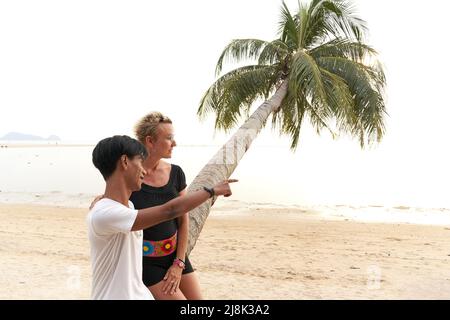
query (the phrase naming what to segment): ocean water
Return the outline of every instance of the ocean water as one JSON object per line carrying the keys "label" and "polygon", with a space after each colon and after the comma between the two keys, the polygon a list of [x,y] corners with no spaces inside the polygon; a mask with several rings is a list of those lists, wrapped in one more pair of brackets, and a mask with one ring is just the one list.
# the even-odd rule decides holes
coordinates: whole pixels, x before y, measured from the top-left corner
{"label": "ocean water", "polygon": [[[317,157],[311,152],[294,154],[284,147],[255,145],[251,147],[242,159],[232,177],[240,179],[238,183],[234,184],[232,200],[243,205],[263,205],[288,206],[302,208],[337,218],[361,219],[365,221],[384,221],[411,222],[450,225],[450,212],[445,201],[435,203],[417,202],[427,197],[419,198],[397,191],[399,182],[394,180],[386,184],[386,177],[381,176],[376,172],[367,178],[361,179],[361,174],[370,161],[357,161],[351,165],[357,176],[347,175],[345,164],[349,160],[336,154],[332,157]],[[66,206],[86,207],[95,195],[103,193],[104,181],[97,169],[92,165],[91,156],[94,145],[71,144],[67,145],[44,142],[30,144],[25,142],[18,145],[6,147],[4,143],[0,143],[0,202],[13,203],[36,203]],[[221,146],[177,146],[174,150],[172,159],[168,160],[181,166],[185,172],[188,184]],[[333,166],[324,169],[331,160]],[[380,188],[379,183],[385,183],[386,187]]]}

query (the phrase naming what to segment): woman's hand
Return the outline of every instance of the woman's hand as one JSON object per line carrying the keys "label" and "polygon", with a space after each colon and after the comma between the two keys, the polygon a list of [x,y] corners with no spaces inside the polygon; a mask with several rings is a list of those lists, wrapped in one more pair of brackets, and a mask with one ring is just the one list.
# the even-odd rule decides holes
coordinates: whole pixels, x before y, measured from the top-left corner
{"label": "woman's hand", "polygon": [[97,196],[93,201],[90,206],[89,209],[89,210],[93,210],[92,209],[97,202],[103,198],[104,198],[104,194]]}
{"label": "woman's hand", "polygon": [[165,294],[171,293],[169,294],[173,295],[177,290],[179,286],[181,279],[183,269],[176,265],[172,265],[168,270],[163,280],[165,281],[165,282],[162,289]]}

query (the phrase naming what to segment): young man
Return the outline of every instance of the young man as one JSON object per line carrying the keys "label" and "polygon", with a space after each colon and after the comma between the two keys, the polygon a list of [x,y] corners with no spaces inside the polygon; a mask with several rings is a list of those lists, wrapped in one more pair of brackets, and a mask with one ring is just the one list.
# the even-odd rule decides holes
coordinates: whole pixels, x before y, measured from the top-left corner
{"label": "young man", "polygon": [[140,189],[145,172],[141,162],[147,157],[147,152],[144,146],[138,141],[127,136],[114,136],[100,141],[93,150],[93,162],[96,168],[100,171],[106,182],[106,187],[103,198],[94,204],[87,217],[88,233],[91,249],[91,261],[93,274],[91,295],[93,299],[153,299],[152,295],[142,281],[142,246],[143,242],[142,229],[176,218],[193,209],[214,195],[230,196],[231,192],[229,184],[238,180],[228,180],[220,183],[211,189],[204,187],[203,189],[172,200],[160,206],[139,210],[135,210],[129,199],[132,192]]}

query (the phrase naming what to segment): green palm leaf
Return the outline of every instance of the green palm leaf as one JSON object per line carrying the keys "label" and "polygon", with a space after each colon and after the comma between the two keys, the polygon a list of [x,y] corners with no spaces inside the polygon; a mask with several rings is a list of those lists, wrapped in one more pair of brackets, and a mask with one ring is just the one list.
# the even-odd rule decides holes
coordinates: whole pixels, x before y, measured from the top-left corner
{"label": "green palm leaf", "polygon": [[[216,74],[219,78],[208,89],[201,100],[198,112],[200,118],[211,112],[215,115],[215,128],[227,130],[239,123],[244,116],[249,118],[221,149],[196,177],[189,189],[194,190],[230,177],[244,153],[235,151],[229,160],[228,150],[241,150],[245,153],[256,135],[266,123],[272,113],[272,127],[278,129],[280,134],[289,136],[292,151],[298,147],[303,124],[308,121],[319,134],[323,130],[329,130],[333,137],[340,133],[348,133],[359,139],[361,146],[380,140],[385,133],[384,118],[386,114],[383,92],[386,84],[385,76],[375,50],[363,42],[367,29],[364,21],[355,16],[352,4],[345,0],[312,0],[306,4],[300,4],[296,13],[291,14],[286,4],[282,3],[277,39],[270,41],[251,39],[234,40],[224,49],[217,63]],[[196,240],[208,214],[211,203],[207,202],[190,213],[189,252]],[[240,67],[221,76],[224,63],[242,63],[248,60],[257,65]],[[253,103],[261,99],[267,99],[273,91],[272,96],[258,107],[250,117],[249,111]]]}
{"label": "green palm leaf", "polygon": [[288,8],[284,2],[283,2],[281,10],[281,14],[278,33],[280,36],[280,40],[286,44],[289,49],[293,50],[299,47],[300,42],[298,36],[298,31],[296,23]]}
{"label": "green palm leaf", "polygon": [[274,40],[266,45],[261,51],[258,58],[258,65],[270,65],[281,62],[287,57],[289,53],[289,49],[286,44],[279,40]]}
{"label": "green palm leaf", "polygon": [[359,136],[361,145],[365,145],[365,142],[380,141],[384,133],[384,129],[383,117],[386,112],[384,103],[381,92],[376,89],[385,85],[384,73],[382,71],[351,60],[339,57],[322,57],[317,59],[318,64],[324,69],[344,79],[348,86],[353,97],[356,118],[349,121],[348,126],[352,134]]}
{"label": "green palm leaf", "polygon": [[349,41],[348,39],[336,38],[325,43],[310,50],[310,54],[316,59],[320,57],[344,57],[355,61],[362,62],[367,58],[371,58],[376,57],[377,53],[376,50],[369,46],[362,43],[358,42]]}
{"label": "green palm leaf", "polygon": [[387,114],[383,97],[386,80],[382,66],[377,60],[377,51],[363,42],[367,31],[366,23],[355,15],[355,9],[349,0],[313,0],[306,4],[299,4],[298,11],[292,14],[284,2],[281,7],[278,33],[279,37],[271,41],[252,39],[233,40],[223,51],[219,58],[215,74],[220,75],[226,63],[241,63],[250,59],[257,64],[238,68],[219,77],[204,94],[197,113],[201,117],[214,112],[216,119],[216,129],[228,130],[248,114],[253,103],[261,99],[266,99],[283,80],[288,82],[287,94],[272,117],[272,124],[281,134],[290,136],[292,150],[297,147],[302,124],[307,119],[319,134],[325,128],[335,137],[339,132],[350,134],[359,139],[361,146],[381,140],[385,132],[384,118]]}
{"label": "green palm leaf", "polygon": [[321,74],[319,67],[311,56],[306,53],[305,51],[301,50],[294,55],[289,76],[289,87],[292,92],[302,92],[305,97],[319,101],[325,109],[327,105],[327,98]]}
{"label": "green palm leaf", "polygon": [[199,116],[203,117],[209,112],[213,111],[216,115],[216,121],[215,125],[216,129],[222,129],[227,130],[237,123],[242,111],[247,115],[254,100],[267,98],[272,90],[277,76],[278,68],[275,66],[262,66],[254,65],[239,68],[229,72],[218,79],[209,89],[203,97],[197,112]]}
{"label": "green palm leaf", "polygon": [[[226,46],[219,58],[216,68],[216,75],[219,75],[221,73],[224,62],[231,63],[241,62],[243,60],[257,60],[261,52],[266,46],[270,45],[270,43],[262,40],[254,39],[235,39],[237,40],[232,40],[230,44]],[[276,50],[277,46],[272,46],[272,50]]]}

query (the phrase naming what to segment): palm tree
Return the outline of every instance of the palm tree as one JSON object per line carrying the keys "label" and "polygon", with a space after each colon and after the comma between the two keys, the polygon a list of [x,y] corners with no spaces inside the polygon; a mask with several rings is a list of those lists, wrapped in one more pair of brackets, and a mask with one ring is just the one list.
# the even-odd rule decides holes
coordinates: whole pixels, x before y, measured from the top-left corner
{"label": "palm tree", "polygon": [[[292,151],[298,147],[301,125],[308,120],[319,134],[325,128],[335,137],[339,133],[347,133],[359,139],[361,147],[381,140],[385,132],[384,117],[386,113],[383,95],[386,82],[382,67],[377,58],[377,51],[363,42],[367,29],[364,21],[354,15],[354,9],[350,2],[342,0],[313,0],[308,4],[299,4],[298,13],[292,14],[283,2],[281,9],[281,18],[279,23],[278,38],[270,42],[256,39],[240,39],[231,41],[224,49],[217,63],[216,72],[217,77],[222,73],[223,64],[247,61],[256,61],[256,63],[240,67],[220,76],[205,93],[198,109],[198,114],[201,118],[210,113],[215,114],[215,129],[228,130],[236,125],[243,116],[249,118],[195,178],[188,190],[195,190],[204,185],[212,185],[229,177],[257,134],[272,113],[272,126],[290,137]],[[210,201],[191,212],[188,255],[194,246],[214,201]],[[262,99],[267,100],[249,117],[250,108],[254,102]]]}

